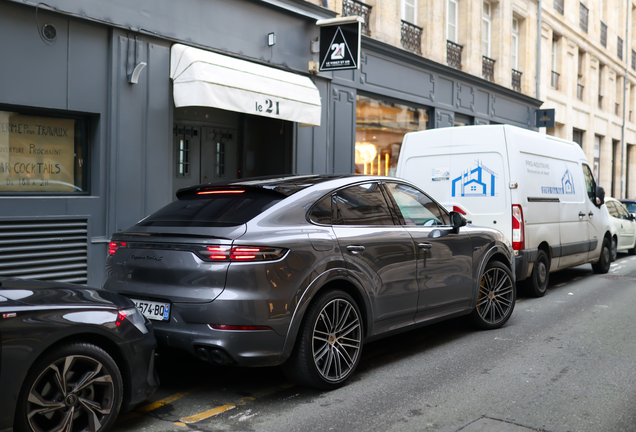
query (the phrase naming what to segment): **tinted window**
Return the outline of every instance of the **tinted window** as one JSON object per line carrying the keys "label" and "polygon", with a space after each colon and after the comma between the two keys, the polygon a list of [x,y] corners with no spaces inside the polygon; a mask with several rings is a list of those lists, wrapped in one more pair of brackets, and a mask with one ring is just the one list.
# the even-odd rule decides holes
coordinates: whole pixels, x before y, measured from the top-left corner
{"label": "tinted window", "polygon": [[405,225],[414,226],[428,226],[449,225],[449,219],[447,214],[433,201],[428,196],[416,189],[403,184],[393,183],[387,183],[387,188],[395,201],[404,219]]}
{"label": "tinted window", "polygon": [[331,215],[332,209],[331,205],[332,203],[332,199],[331,195],[329,195],[318,202],[313,208],[310,214],[310,221],[321,224],[331,224]]}
{"label": "tinted window", "polygon": [[230,226],[243,224],[285,198],[283,195],[266,190],[246,191],[242,193],[222,193],[211,195],[185,195],[141,221],[138,225],[145,226]]}
{"label": "tinted window", "polygon": [[625,203],[625,207],[626,206],[628,211],[632,213],[636,213],[636,203]]}
{"label": "tinted window", "polygon": [[336,208],[336,217],[334,223],[342,225],[394,225],[393,220],[386,201],[379,185],[375,182],[349,187],[341,190],[336,193],[334,201]]}

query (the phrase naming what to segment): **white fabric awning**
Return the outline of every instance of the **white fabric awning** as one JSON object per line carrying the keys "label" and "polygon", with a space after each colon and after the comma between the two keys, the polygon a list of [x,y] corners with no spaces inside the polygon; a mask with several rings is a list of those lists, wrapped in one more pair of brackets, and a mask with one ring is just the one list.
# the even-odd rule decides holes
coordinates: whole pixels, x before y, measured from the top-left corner
{"label": "white fabric awning", "polygon": [[319,127],[321,118],[321,103],[319,91],[310,79],[293,73],[180,44],[174,44],[171,49],[171,68],[170,77],[173,81],[174,102],[176,107],[197,106],[205,106],[303,123]]}

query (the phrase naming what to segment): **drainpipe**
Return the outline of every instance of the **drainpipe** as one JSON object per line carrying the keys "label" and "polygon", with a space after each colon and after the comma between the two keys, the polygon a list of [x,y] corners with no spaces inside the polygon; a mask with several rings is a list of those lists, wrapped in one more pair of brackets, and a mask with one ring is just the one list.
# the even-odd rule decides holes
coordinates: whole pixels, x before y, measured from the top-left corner
{"label": "drainpipe", "polygon": [[621,177],[620,198],[627,198],[624,196],[625,186],[625,154],[627,150],[625,140],[626,118],[626,100],[627,80],[629,68],[628,66],[630,49],[629,51],[629,20],[631,1],[626,2],[627,6],[626,17],[626,24],[625,43],[626,49],[625,53],[626,57],[626,62],[623,86],[623,107],[622,118],[621,141]]}
{"label": "drainpipe", "polygon": [[542,12],[542,0],[539,0],[538,5],[538,24],[537,28],[538,32],[537,39],[537,47],[536,70],[537,68],[536,75],[536,99],[540,99],[540,90],[541,80],[540,76],[541,70],[541,46]]}

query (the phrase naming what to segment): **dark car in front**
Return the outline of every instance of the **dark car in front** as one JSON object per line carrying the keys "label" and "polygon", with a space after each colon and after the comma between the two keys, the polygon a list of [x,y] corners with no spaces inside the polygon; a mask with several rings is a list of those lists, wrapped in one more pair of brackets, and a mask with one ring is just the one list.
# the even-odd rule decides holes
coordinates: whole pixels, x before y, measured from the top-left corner
{"label": "dark car in front", "polygon": [[111,292],[65,283],[0,278],[0,431],[32,432],[65,431],[105,431],[111,427],[119,413],[127,410],[149,397],[158,385],[158,377],[154,368],[154,353],[156,345],[151,323],[143,317],[129,299]]}

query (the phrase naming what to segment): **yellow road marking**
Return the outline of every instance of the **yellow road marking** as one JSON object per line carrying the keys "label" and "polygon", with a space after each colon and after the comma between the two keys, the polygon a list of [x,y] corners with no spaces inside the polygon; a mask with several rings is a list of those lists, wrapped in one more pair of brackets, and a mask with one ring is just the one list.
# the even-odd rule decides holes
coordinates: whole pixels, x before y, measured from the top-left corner
{"label": "yellow road marking", "polygon": [[196,423],[200,421],[222,413],[232,409],[236,408],[236,405],[228,404],[229,405],[224,405],[201,413],[186,417],[181,418],[180,421],[186,424]]}
{"label": "yellow road marking", "polygon": [[184,423],[180,422],[175,422],[174,425],[181,427],[186,427],[188,426]]}
{"label": "yellow road marking", "polygon": [[119,417],[118,422],[122,422],[139,416],[143,414],[164,406],[184,397],[193,392],[199,389],[198,388],[194,388],[187,391],[177,393],[155,402],[138,408],[124,415]]}

